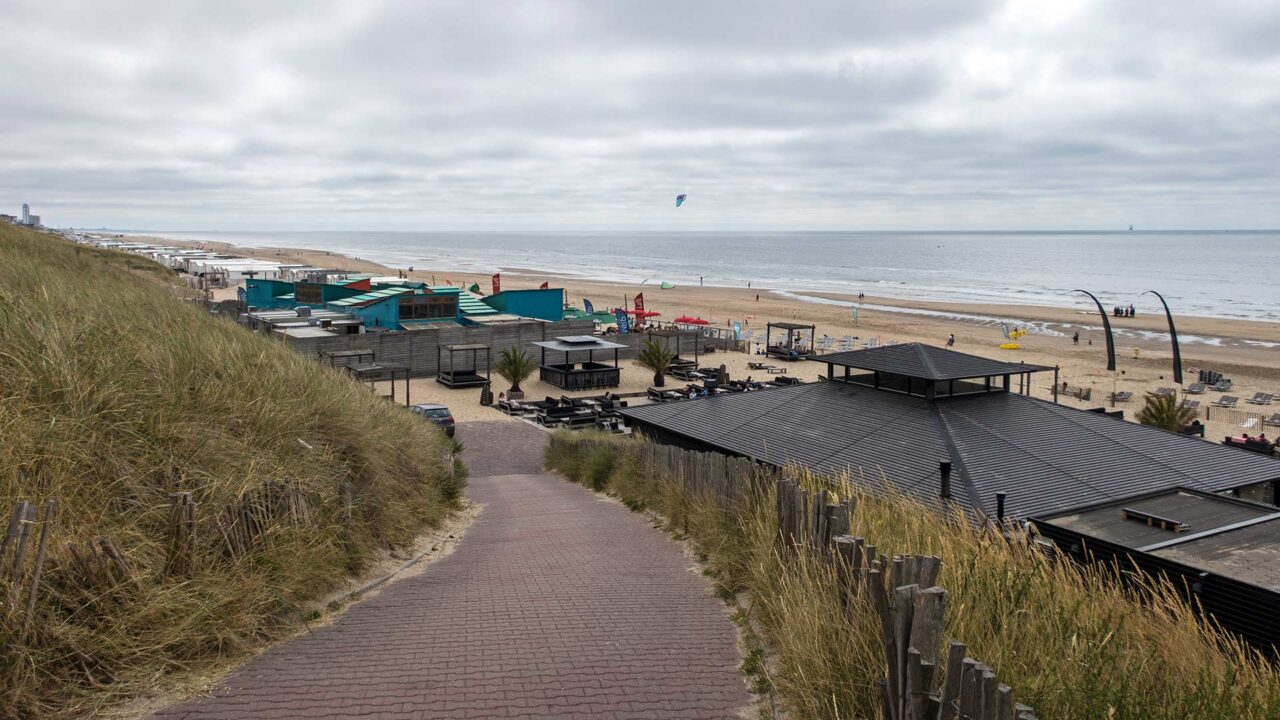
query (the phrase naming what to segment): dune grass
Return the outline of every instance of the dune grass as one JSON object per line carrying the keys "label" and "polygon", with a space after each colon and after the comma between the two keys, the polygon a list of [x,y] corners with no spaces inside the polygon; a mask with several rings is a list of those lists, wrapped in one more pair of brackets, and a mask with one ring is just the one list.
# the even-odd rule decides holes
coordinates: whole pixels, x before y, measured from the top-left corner
{"label": "dune grass", "polygon": [[[334,371],[177,299],[169,271],[141,257],[80,246],[47,235],[0,224],[0,511],[7,513],[15,500],[57,500],[58,507],[30,634],[19,638],[17,609],[0,593],[0,717],[85,716],[116,701],[162,686],[174,672],[197,671],[237,657],[298,627],[302,608],[358,571],[378,550],[406,543],[457,505],[465,476],[446,463],[453,444],[435,428]],[[274,520],[250,551],[230,552],[217,521],[238,499],[269,481],[284,481],[297,488],[309,508],[306,522]],[[169,492],[192,491],[197,506],[193,570],[187,577],[163,572]],[[111,538],[133,570],[129,580],[91,586],[77,571],[70,552],[98,537]],[[347,513],[339,490],[352,499]],[[0,573],[0,592],[9,587]]]}
{"label": "dune grass", "polygon": [[[850,530],[887,553],[931,553],[944,561],[939,584],[948,590],[947,636],[968,644],[970,654],[993,668],[1014,689],[1017,700],[1032,705],[1040,718],[1197,719],[1267,719],[1280,717],[1280,671],[1248,646],[1204,624],[1168,585],[1148,578],[1140,596],[1114,581],[1116,569],[1054,561],[1028,544],[1010,543],[954,517],[941,516],[904,495],[866,495],[842,479],[802,477],[815,488],[820,482],[843,498],[857,498],[857,510]],[[648,466],[633,449],[638,440],[583,433],[554,435],[546,453],[546,465],[572,480],[613,493],[634,509],[651,508],[698,545],[724,595],[747,591],[751,618],[768,647],[769,662],[752,664],[795,718],[877,718],[873,682],[883,674],[883,653],[876,616],[861,601],[843,609],[833,566],[803,554],[779,553],[772,487],[761,490],[747,506],[728,512],[709,498],[684,495],[661,468]]]}

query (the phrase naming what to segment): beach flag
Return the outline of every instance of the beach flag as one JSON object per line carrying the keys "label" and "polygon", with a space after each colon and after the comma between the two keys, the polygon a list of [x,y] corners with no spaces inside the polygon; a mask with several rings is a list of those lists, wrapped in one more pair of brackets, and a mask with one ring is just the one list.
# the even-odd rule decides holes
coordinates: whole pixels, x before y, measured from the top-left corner
{"label": "beach flag", "polygon": [[496,294],[500,293],[500,273],[496,273],[492,275],[492,294]]}
{"label": "beach flag", "polygon": [[594,311],[592,303],[584,297],[583,302],[584,308],[587,314],[594,314]]}
{"label": "beach flag", "polygon": [[634,309],[636,313],[636,325],[639,326],[644,323],[644,317],[643,313],[645,312],[643,293],[638,293],[634,299]]}
{"label": "beach flag", "polygon": [[738,321],[734,321],[733,324],[734,340],[737,341],[741,339],[741,323]]}
{"label": "beach flag", "polygon": [[548,281],[544,281],[538,288],[544,290],[549,289],[549,283]]}
{"label": "beach flag", "polygon": [[676,196],[676,207],[679,208],[685,202],[686,198],[686,194],[680,194]]}
{"label": "beach flag", "polygon": [[619,308],[615,310],[615,315],[617,322],[619,334],[628,334],[630,331],[630,321],[628,316],[624,310]]}

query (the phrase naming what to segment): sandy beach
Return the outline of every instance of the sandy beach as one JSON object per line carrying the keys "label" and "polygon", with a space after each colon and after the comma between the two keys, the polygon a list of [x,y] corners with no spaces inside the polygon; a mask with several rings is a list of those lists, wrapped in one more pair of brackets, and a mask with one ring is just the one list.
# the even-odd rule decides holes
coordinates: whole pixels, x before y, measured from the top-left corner
{"label": "sandy beach", "polygon": [[[1109,318],[1116,333],[1117,372],[1107,372],[1103,333],[1097,312],[1083,295],[1077,308],[925,302],[872,296],[864,296],[856,321],[850,304],[858,303],[856,288],[848,295],[813,293],[808,300],[766,289],[684,286],[662,290],[654,284],[628,284],[597,281],[508,268],[503,271],[503,288],[536,287],[544,281],[565,288],[568,302],[579,307],[586,296],[599,309],[618,306],[643,291],[647,308],[661,313],[661,321],[687,314],[702,317],[723,328],[736,321],[762,334],[768,321],[797,321],[816,324],[818,337],[856,336],[862,341],[918,341],[942,346],[950,333],[956,335],[956,350],[984,356],[1059,368],[1059,381],[1074,387],[1092,388],[1092,400],[1084,402],[1060,395],[1061,402],[1083,407],[1111,406],[1108,397],[1113,390],[1134,392],[1135,401],[1116,405],[1131,418],[1142,405],[1142,395],[1159,387],[1174,387],[1167,329],[1164,315],[1149,314],[1131,318]],[[1196,380],[1185,369],[1202,368],[1219,371],[1235,382],[1230,394],[1242,398],[1237,411],[1210,410],[1207,438],[1215,439],[1242,432],[1241,423],[1255,422],[1243,431],[1255,434],[1261,430],[1258,416],[1280,411],[1280,405],[1258,406],[1243,402],[1257,392],[1280,394],[1280,324],[1187,316],[1177,318],[1186,386]],[[253,248],[205,242],[205,247],[256,258],[395,275],[398,271],[366,260],[323,252],[280,248]],[[459,420],[501,418],[501,412],[478,405],[478,391],[449,390],[427,378],[412,381],[413,401],[448,403]],[[430,282],[477,283],[487,291],[491,277],[414,267],[411,277]],[[760,358],[744,353],[720,353],[707,357],[703,365],[725,365],[733,378],[761,375],[747,369],[747,363]],[[653,380],[644,370],[627,367],[620,392],[643,391]],[[1006,341],[998,319],[1029,329],[1016,351],[998,347]],[[786,363],[790,375],[812,381],[826,368],[817,362]],[[1052,398],[1053,372],[1036,375],[1034,396]],[[561,395],[561,391],[531,380],[524,385],[528,396]],[[1195,397],[1205,407],[1221,395],[1211,392]],[[196,245],[168,239],[147,238],[169,244]],[[505,382],[495,379],[495,393],[505,389]],[[225,289],[218,296],[234,296],[234,289]],[[1073,344],[1071,334],[1080,332],[1079,344]]]}

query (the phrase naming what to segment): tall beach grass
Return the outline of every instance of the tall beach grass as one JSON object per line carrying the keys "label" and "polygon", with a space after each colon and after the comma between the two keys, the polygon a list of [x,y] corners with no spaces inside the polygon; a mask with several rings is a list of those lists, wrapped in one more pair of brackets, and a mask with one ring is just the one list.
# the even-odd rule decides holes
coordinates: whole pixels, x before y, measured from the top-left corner
{"label": "tall beach grass", "polygon": [[[52,236],[0,224],[0,508],[6,513],[17,499],[59,503],[31,630],[20,638],[17,609],[0,599],[0,717],[82,716],[139,693],[163,687],[172,673],[200,670],[242,655],[296,628],[302,608],[358,571],[376,551],[408,542],[458,504],[463,479],[446,462],[451,445],[438,430],[330,369],[178,300],[168,271],[144,258],[72,244]],[[308,505],[307,522],[274,522],[249,552],[230,553],[216,519],[237,501],[269,480],[296,486]],[[184,577],[163,572],[169,492],[191,491],[197,504],[194,570]],[[70,551],[102,536],[111,539],[133,569],[130,581],[89,588],[77,574]]]}
{"label": "tall beach grass", "polygon": [[[1114,581],[1117,569],[1055,561],[1027,543],[1011,543],[972,526],[958,516],[942,516],[904,495],[862,493],[843,479],[801,476],[803,481],[858,501],[850,530],[886,553],[936,554],[943,562],[939,584],[948,591],[946,635],[969,645],[970,654],[993,668],[1014,690],[1017,701],[1030,704],[1041,718],[1117,718],[1137,720],[1228,719],[1270,720],[1280,716],[1280,671],[1249,646],[1203,623],[1168,584],[1146,577],[1142,593]],[[832,564],[806,554],[778,553],[773,488],[761,488],[745,506],[727,511],[713,498],[687,495],[658,467],[649,466],[634,449],[639,440],[584,433],[554,435],[546,453],[546,465],[572,480],[610,492],[635,509],[650,508],[699,547],[724,594],[747,592],[749,612],[768,649],[767,680],[793,718],[878,718],[874,683],[884,672],[879,621],[860,601],[845,609],[840,600],[839,580]]]}

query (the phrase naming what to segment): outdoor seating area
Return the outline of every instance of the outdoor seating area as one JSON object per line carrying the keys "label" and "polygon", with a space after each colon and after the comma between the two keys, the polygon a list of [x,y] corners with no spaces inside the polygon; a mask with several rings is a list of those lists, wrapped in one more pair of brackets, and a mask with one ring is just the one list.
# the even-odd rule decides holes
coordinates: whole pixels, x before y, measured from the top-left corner
{"label": "outdoor seating area", "polygon": [[[672,327],[654,328],[647,331],[646,340],[658,343],[667,350],[673,353],[673,357],[668,366],[668,373],[675,371],[696,371],[701,353],[702,337],[700,331]],[[692,351],[692,358],[685,357],[685,353]]]}
{"label": "outdoor seating area", "polygon": [[682,388],[648,388],[646,394],[651,402],[667,402],[693,399],[718,395],[766,390],[773,388],[801,384],[805,382],[795,378],[783,377],[767,381],[756,381],[749,377],[745,380],[731,380],[721,384],[710,378],[701,384],[689,384]]}
{"label": "outdoor seating area", "polygon": [[613,394],[607,393],[596,397],[574,397],[562,396],[556,399],[548,395],[543,401],[531,401],[504,399],[497,403],[498,409],[510,415],[530,418],[539,424],[548,427],[563,427],[572,429],[586,427],[596,427],[615,432],[622,432],[622,423],[617,411],[628,406],[628,402]]}
{"label": "outdoor seating area", "polygon": [[801,360],[815,352],[815,343],[816,325],[782,322],[774,322],[767,324],[764,354],[789,361]]}
{"label": "outdoor seating area", "polygon": [[1188,385],[1183,391],[1188,394],[1203,394],[1206,390],[1206,385],[1203,383],[1198,382]]}
{"label": "outdoor seating area", "polygon": [[1211,404],[1215,407],[1228,408],[1235,408],[1238,404],[1239,398],[1235,396],[1223,396]]}
{"label": "outdoor seating area", "polygon": [[[556,387],[568,390],[582,390],[612,388],[619,386],[621,373],[618,358],[618,350],[628,346],[608,341],[592,336],[568,336],[532,343],[541,348],[540,369],[540,380]],[[596,362],[594,352],[613,350],[613,365]],[[547,352],[560,353],[562,362],[548,363]],[[580,357],[585,353],[585,360],[575,361],[575,354]]]}
{"label": "outdoor seating area", "polygon": [[[1111,393],[1110,399],[1115,403],[1130,402],[1133,398],[1133,393],[1129,391],[1123,391],[1119,392]],[[1087,397],[1083,397],[1080,399],[1090,399]]]}
{"label": "outdoor seating area", "polygon": [[748,367],[753,370],[757,370],[766,372],[771,375],[776,374],[784,374],[788,372],[787,368],[759,362],[749,362]]}
{"label": "outdoor seating area", "polygon": [[[459,345],[437,346],[437,382],[450,388],[461,388],[485,386],[491,382],[491,348],[486,344],[466,344]],[[483,376],[478,373],[480,352],[483,352],[485,374]],[[449,361],[447,369],[442,362],[446,352]],[[464,359],[459,367],[459,354]]]}
{"label": "outdoor seating area", "polygon": [[1269,393],[1257,392],[1253,397],[1246,400],[1249,404],[1264,405],[1270,405],[1275,396]]}
{"label": "outdoor seating area", "polygon": [[1230,436],[1225,437],[1222,444],[1227,446],[1236,448],[1269,456],[1275,453],[1276,445],[1268,440],[1263,436],[1255,438],[1245,434],[1244,435],[1235,437]]}

